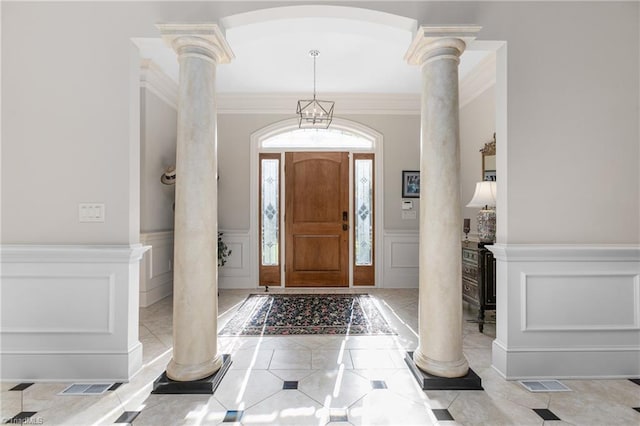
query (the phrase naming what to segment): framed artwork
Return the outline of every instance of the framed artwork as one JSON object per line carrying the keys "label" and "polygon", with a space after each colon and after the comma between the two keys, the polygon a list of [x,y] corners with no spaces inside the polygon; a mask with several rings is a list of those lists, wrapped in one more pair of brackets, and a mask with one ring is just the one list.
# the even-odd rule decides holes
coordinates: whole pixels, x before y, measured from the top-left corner
{"label": "framed artwork", "polygon": [[420,171],[410,171],[402,170],[402,198],[419,198],[420,194]]}
{"label": "framed artwork", "polygon": [[496,181],[496,171],[494,170],[484,170],[484,174],[483,179],[485,181]]}

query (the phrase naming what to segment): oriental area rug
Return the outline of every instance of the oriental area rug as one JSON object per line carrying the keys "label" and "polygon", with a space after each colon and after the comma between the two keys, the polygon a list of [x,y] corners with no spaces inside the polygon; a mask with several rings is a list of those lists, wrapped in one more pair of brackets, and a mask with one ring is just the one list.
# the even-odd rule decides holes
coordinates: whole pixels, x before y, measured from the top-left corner
{"label": "oriental area rug", "polygon": [[374,298],[367,294],[250,294],[219,334],[229,336],[290,335],[316,335],[320,334],[335,335],[385,335],[396,334],[376,305]]}

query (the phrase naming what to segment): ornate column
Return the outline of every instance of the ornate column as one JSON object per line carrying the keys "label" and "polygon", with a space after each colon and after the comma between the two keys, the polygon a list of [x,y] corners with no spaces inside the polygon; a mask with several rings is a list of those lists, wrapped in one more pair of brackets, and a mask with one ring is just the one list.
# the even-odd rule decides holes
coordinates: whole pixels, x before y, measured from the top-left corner
{"label": "ornate column", "polygon": [[177,381],[195,381],[212,375],[222,367],[223,360],[217,349],[217,138],[216,134],[217,118],[215,94],[216,64],[228,63],[234,56],[217,24],[158,24],[159,28],[166,43],[176,51],[180,67],[178,103],[174,255],[173,357],[167,367],[166,372],[168,378]]}
{"label": "ornate column", "polygon": [[455,378],[467,375],[469,367],[462,351],[461,243],[462,222],[461,218],[458,80],[458,68],[459,58],[466,46],[465,40],[470,40],[479,28],[421,27],[405,57],[409,64],[420,65],[422,74],[420,183],[419,290],[419,343],[412,360],[422,371],[434,376],[449,378]]}

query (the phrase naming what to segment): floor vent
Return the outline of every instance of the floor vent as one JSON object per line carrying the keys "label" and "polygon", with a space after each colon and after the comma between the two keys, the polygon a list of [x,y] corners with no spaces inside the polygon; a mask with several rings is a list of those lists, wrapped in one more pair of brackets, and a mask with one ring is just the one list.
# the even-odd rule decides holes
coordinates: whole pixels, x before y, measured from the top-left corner
{"label": "floor vent", "polygon": [[67,387],[66,389],[59,393],[59,395],[98,395],[102,394],[108,390],[114,383],[108,383],[106,384],[73,384]]}
{"label": "floor vent", "polygon": [[570,391],[572,390],[558,380],[523,380],[518,382],[531,392],[557,392]]}

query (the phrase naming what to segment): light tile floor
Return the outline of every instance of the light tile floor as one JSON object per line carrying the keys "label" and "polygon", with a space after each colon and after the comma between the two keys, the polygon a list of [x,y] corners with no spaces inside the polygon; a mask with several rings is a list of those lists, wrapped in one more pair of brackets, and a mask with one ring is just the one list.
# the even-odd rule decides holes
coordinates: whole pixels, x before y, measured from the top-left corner
{"label": "light tile floor", "polygon": [[[17,383],[1,383],[0,388],[1,416],[4,422],[23,412],[31,412],[30,424],[99,425],[112,424],[126,412],[140,412],[133,421],[133,425],[238,425],[432,425],[541,425],[545,424],[600,425],[640,425],[640,412],[633,407],[640,407],[640,386],[628,380],[564,380],[573,392],[555,393],[530,393],[518,383],[503,380],[491,366],[491,343],[495,335],[495,325],[486,324],[483,335],[471,320],[477,314],[470,310],[465,311],[464,352],[471,366],[482,378],[484,391],[422,391],[403,361],[406,350],[415,350],[417,343],[417,290],[406,289],[398,290],[375,289],[367,291],[378,299],[379,305],[398,334],[394,336],[317,336],[219,337],[220,352],[231,354],[232,365],[214,395],[150,395],[153,381],[163,372],[171,356],[172,334],[172,300],[168,298],[140,311],[140,339],[144,346],[144,368],[129,382],[101,396],[58,396],[69,383],[37,383],[21,391],[9,391]],[[221,290],[219,299],[220,329],[251,290]],[[545,421],[532,409],[550,409],[561,421]],[[283,389],[284,381],[297,382],[297,389]],[[371,381],[384,381],[385,389],[374,389]],[[230,411],[241,411],[240,422],[234,422]],[[454,420],[437,420],[443,413],[451,416]]]}

